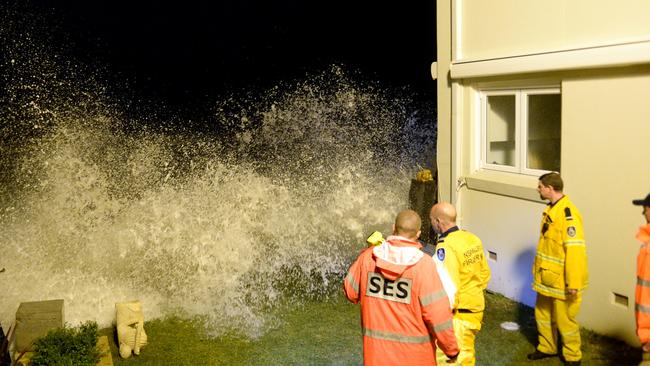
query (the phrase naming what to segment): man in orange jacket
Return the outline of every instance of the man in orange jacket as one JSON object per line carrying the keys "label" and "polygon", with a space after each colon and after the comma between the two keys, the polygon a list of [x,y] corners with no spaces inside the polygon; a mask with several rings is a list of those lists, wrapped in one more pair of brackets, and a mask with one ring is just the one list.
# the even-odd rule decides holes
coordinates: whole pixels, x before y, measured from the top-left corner
{"label": "man in orange jacket", "polygon": [[449,301],[438,276],[433,259],[420,250],[421,246],[417,241],[420,235],[421,219],[415,211],[405,210],[398,214],[393,227],[393,234],[379,245],[366,248],[352,265],[344,281],[344,290],[347,298],[352,302],[361,304],[361,319],[363,339],[364,366],[381,365],[385,366],[396,365],[436,365],[436,340],[439,347],[451,360],[455,360],[459,352],[453,330],[452,317]]}
{"label": "man in orange jacket", "polygon": [[640,227],[636,237],[642,244],[639,251],[637,259],[637,282],[635,294],[635,310],[637,330],[637,334],[642,345],[643,355],[643,361],[640,365],[650,365],[650,194],[648,194],[645,199],[634,200],[633,205],[643,206],[643,214],[646,220],[646,225]]}

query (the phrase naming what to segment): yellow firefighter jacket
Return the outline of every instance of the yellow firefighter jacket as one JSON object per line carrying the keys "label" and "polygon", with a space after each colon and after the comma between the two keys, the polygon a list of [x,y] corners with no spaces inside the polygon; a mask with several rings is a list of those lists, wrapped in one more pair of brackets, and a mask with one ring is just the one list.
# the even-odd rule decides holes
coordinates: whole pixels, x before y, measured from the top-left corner
{"label": "yellow firefighter jacket", "polygon": [[559,299],[566,300],[566,288],[582,291],[588,286],[588,274],[585,241],[581,214],[566,195],[552,205],[548,205],[543,214],[537,251],[533,267],[533,290],[543,295]]}
{"label": "yellow firefighter jacket", "polygon": [[482,244],[480,239],[472,233],[454,227],[442,235],[439,239],[436,248],[435,259],[442,263],[449,274],[457,290],[452,307],[455,310],[475,312],[481,312],[485,309],[484,291],[490,278],[490,269],[487,263]]}

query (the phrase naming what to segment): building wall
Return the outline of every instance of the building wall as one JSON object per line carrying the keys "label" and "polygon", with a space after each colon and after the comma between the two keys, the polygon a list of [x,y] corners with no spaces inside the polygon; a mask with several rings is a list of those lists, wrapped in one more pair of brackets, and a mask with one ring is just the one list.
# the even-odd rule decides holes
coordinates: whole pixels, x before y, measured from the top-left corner
{"label": "building wall", "polygon": [[456,7],[461,16],[461,20],[456,22],[459,46],[455,53],[454,60],[473,60],[587,47],[604,44],[622,43],[647,40],[650,27],[650,2],[646,0],[597,1],[591,0],[549,0],[545,1],[527,0],[456,0]]}
{"label": "building wall", "polygon": [[[650,106],[650,66],[609,70],[567,77],[563,83],[563,113],[562,170],[572,197],[583,213],[588,250],[590,270],[590,287],[585,296],[581,317],[587,326],[599,332],[616,336],[635,343],[634,326],[634,287],[636,283],[636,256],[639,246],[634,237],[637,228],[646,222],[641,214],[642,209],[631,204],[632,199],[645,197],[650,191]],[[629,304],[626,308],[614,302],[614,292],[628,297]]]}
{"label": "building wall", "polygon": [[451,43],[451,3],[448,1],[437,1],[436,17],[437,27],[437,109],[438,130],[437,137],[437,155],[436,153],[438,172],[438,190],[440,198],[447,201],[451,201],[452,184],[451,181],[452,162],[451,151],[452,144],[451,127],[451,80],[449,77],[451,61],[452,44]]}
{"label": "building wall", "polygon": [[[641,209],[631,204],[631,199],[644,197],[650,190],[650,155],[647,151],[650,138],[650,105],[643,100],[650,100],[650,66],[556,73],[546,79],[560,80],[562,91],[562,175],[565,181],[565,191],[582,212],[585,224],[590,272],[590,286],[585,295],[580,319],[583,325],[600,333],[614,336],[635,344],[634,313],[635,262],[638,245],[634,239],[635,229],[643,223]],[[472,113],[472,89],[482,83],[465,80],[457,103],[463,104],[459,118],[461,134],[459,141],[461,166],[457,178],[466,183],[459,191],[456,202],[460,212],[459,221],[462,227],[478,234],[493,258],[489,262],[494,275],[488,288],[533,307],[535,296],[530,289],[531,269],[538,237],[540,220],[544,205],[538,198],[536,192],[537,177],[477,170],[475,137],[478,132]],[[627,298],[627,305],[615,302],[615,294]]]}
{"label": "building wall", "polygon": [[488,261],[492,274],[488,289],[530,306],[534,306],[535,300],[535,294],[531,288],[532,274],[531,269],[536,247],[536,234],[539,230],[539,221],[544,204],[475,190],[463,189],[459,197],[461,206],[459,220],[462,227],[471,231],[481,238],[485,249],[488,253]]}
{"label": "building wall", "polygon": [[[636,229],[644,223],[640,208],[631,204],[631,199],[643,197],[650,192],[650,82],[650,58],[644,65],[607,68],[559,70],[532,73],[452,79],[447,72],[454,66],[450,49],[456,47],[455,54],[468,59],[495,58],[549,51],[558,51],[579,45],[592,45],[636,39],[650,40],[650,2],[623,0],[624,4],[599,1],[593,10],[586,1],[554,1],[542,3],[525,0],[496,0],[492,1],[453,0],[438,2],[438,157],[440,184],[440,199],[451,201],[458,206],[460,226],[480,236],[493,259],[488,260],[494,274],[488,288],[529,305],[533,305],[535,295],[530,289],[531,267],[539,231],[539,223],[544,206],[536,192],[537,177],[480,170],[477,158],[476,90],[485,85],[520,86],[546,84],[560,86],[562,94],[562,173],[567,193],[583,213],[590,270],[590,286],[586,292],[579,319],[584,327],[636,344],[634,309],[635,263],[638,244],[634,239]],[[463,15],[461,32],[450,33],[452,14]]]}

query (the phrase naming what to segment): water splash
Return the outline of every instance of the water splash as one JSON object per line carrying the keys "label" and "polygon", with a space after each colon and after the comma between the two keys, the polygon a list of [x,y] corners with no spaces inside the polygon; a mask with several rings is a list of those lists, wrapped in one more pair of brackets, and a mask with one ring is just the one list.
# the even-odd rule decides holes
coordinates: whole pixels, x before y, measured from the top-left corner
{"label": "water splash", "polygon": [[[70,60],[53,59],[46,48],[16,42],[3,44],[10,55],[3,66],[7,83],[2,95],[3,143],[0,219],[0,266],[7,269],[0,276],[0,322],[10,324],[20,301],[64,298],[66,321],[73,323],[93,319],[107,327],[114,319],[114,303],[139,298],[149,319],[175,312],[203,318],[214,335],[234,328],[254,338],[272,325],[269,310],[278,304],[331,296],[351,259],[361,250],[366,235],[375,229],[388,230],[396,212],[406,207],[409,179],[433,141],[432,124],[423,123],[409,98],[382,90],[375,85],[354,81],[340,66],[289,85],[281,85],[260,95],[215,101],[211,132],[197,132],[177,124],[175,129],[139,127],[137,121],[126,121],[120,111],[120,102],[107,97],[95,79],[79,71],[69,72]],[[5,23],[2,36],[15,38],[25,34]],[[41,76],[48,72],[52,75],[68,75],[55,82]],[[18,57],[25,49],[37,58]]]}

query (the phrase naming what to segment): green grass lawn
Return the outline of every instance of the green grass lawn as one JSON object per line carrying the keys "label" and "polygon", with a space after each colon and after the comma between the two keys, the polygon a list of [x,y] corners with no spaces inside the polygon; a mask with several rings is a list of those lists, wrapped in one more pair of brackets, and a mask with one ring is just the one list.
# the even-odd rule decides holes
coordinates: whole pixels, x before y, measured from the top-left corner
{"label": "green grass lawn", "polygon": [[[558,357],[534,361],[527,360],[526,355],[534,350],[537,343],[537,335],[533,308],[514,302],[502,296],[494,294],[486,294],[486,309],[483,328],[478,334],[476,343],[477,359],[477,365],[503,366],[508,365],[525,365],[546,366],[563,364]],[[583,365],[588,366],[602,366],[609,365],[614,366],[637,365],[640,361],[640,349],[636,349],[621,341],[598,335],[583,328],[581,332],[582,337]],[[513,321],[519,323],[520,331],[508,331],[501,328],[500,324],[506,321]]]}
{"label": "green grass lawn", "polygon": [[[113,329],[102,329],[102,334],[109,335],[114,365],[320,365],[362,365],[362,349],[358,306],[350,304],[341,296],[327,302],[310,302],[293,310],[281,312],[282,324],[254,341],[233,335],[211,338],[206,336],[200,324],[174,317],[146,322],[145,329],[149,338],[149,344],[142,349],[140,356],[134,356],[124,361],[117,353]],[[477,338],[477,364],[501,366],[512,365],[535,365],[542,366],[562,364],[558,357],[532,362],[526,359],[526,354],[533,351],[536,338],[533,309],[511,301],[499,295],[487,294],[487,306],[483,328]],[[621,342],[583,330],[583,365],[637,365],[640,357],[640,351]],[[499,326],[503,321],[515,321],[521,325],[520,331],[506,331]]]}
{"label": "green grass lawn", "polygon": [[348,303],[341,297],[329,302],[313,302],[282,314],[282,325],[266,333],[260,338],[252,340],[232,335],[212,339],[207,337],[199,324],[175,318],[149,321],[144,325],[150,343],[142,349],[140,356],[133,356],[125,361],[118,356],[113,329],[104,329],[101,334],[109,336],[114,365],[356,365],[361,365],[362,355],[358,307]]}

